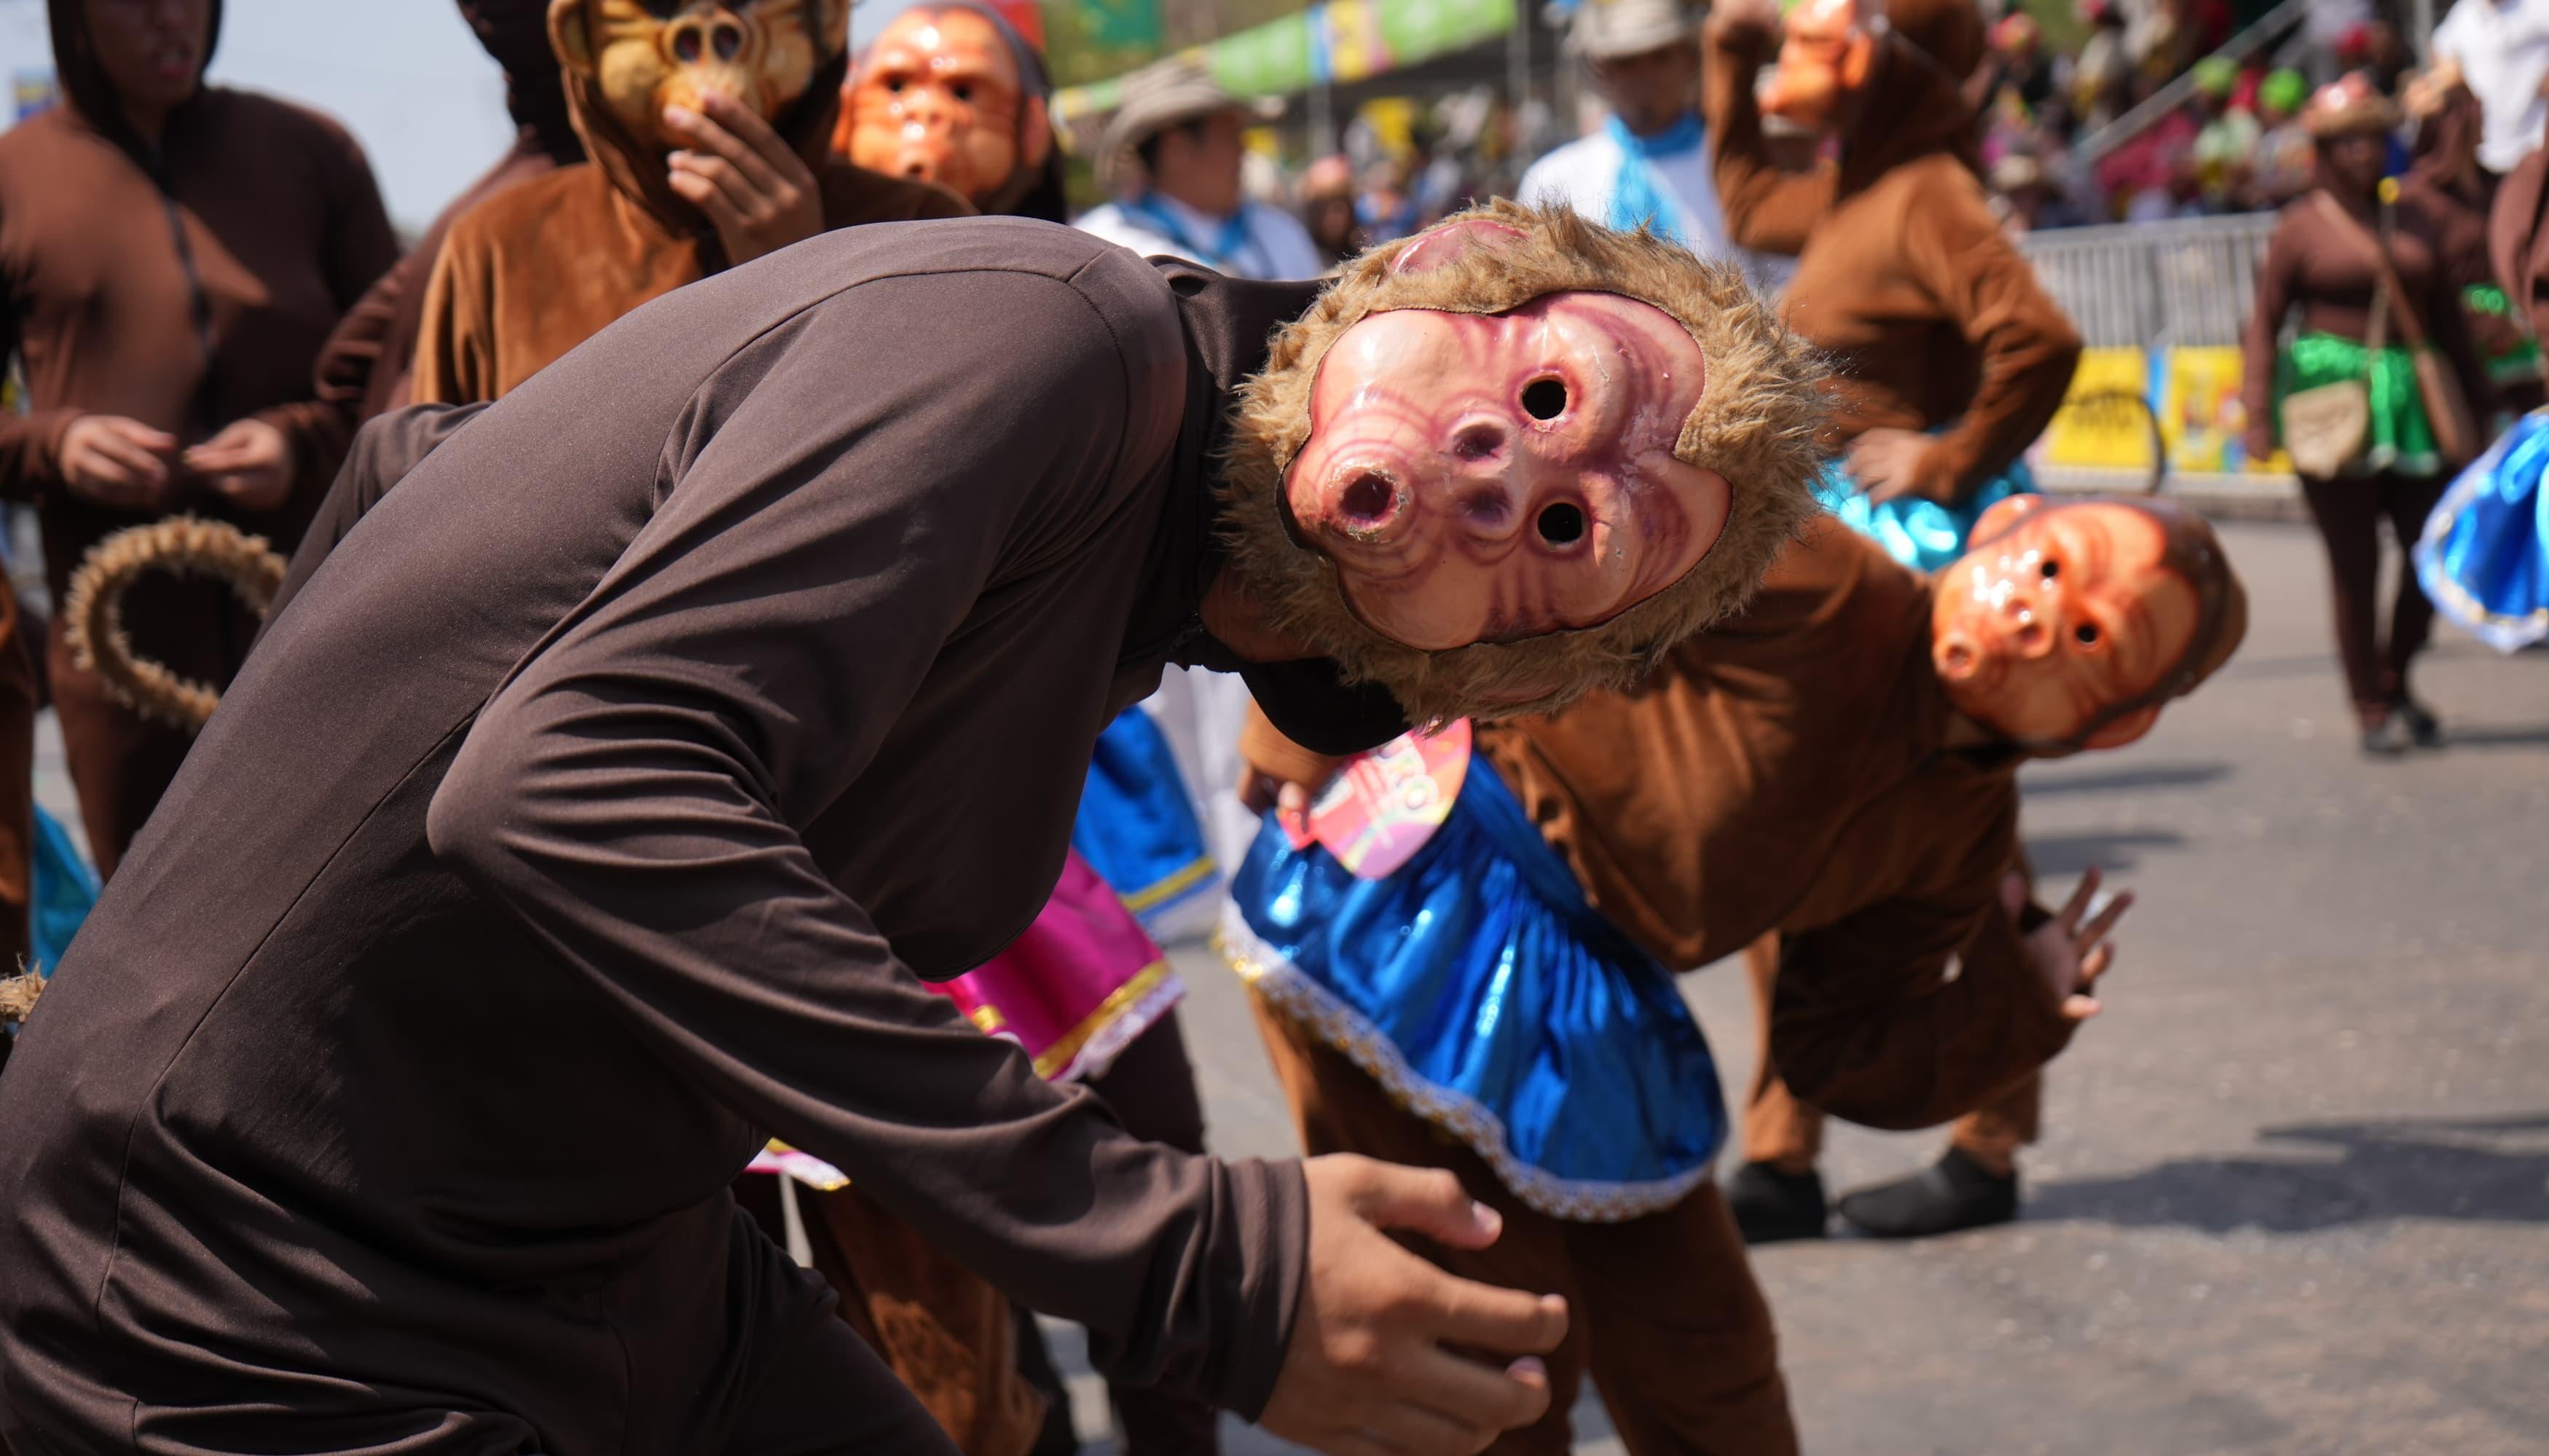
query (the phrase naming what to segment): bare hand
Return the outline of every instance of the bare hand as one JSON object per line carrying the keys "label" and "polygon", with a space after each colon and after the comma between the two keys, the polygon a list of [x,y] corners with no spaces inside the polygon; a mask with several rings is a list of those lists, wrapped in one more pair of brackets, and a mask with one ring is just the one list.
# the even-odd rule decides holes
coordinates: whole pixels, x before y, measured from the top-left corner
{"label": "bare hand", "polygon": [[[2028,959],[2043,975],[2065,1018],[2078,1024],[2096,1015],[2101,1008],[2093,993],[2096,982],[2113,964],[2114,947],[2105,940],[2134,901],[2130,891],[2120,892],[2092,919],[2082,924],[2103,877],[2095,866],[2088,870],[2060,912],[2025,937]],[[2025,879],[2014,872],[2003,881],[2003,902],[2015,922],[2024,911],[2029,891]]]}
{"label": "bare hand", "polygon": [[1935,441],[1919,431],[1879,426],[1863,431],[1850,446],[1847,459],[1848,471],[1861,493],[1872,501],[1882,502],[1921,493],[1925,465]]}
{"label": "bare hand", "polygon": [[818,184],[808,166],[764,120],[741,103],[712,94],[705,100],[706,116],[677,106],[664,111],[665,126],[695,142],[694,147],[670,153],[668,183],[676,193],[702,210],[713,226],[730,264],[738,264],[812,236],[823,228]]}
{"label": "bare hand", "polygon": [[1478,1452],[1503,1431],[1533,1423],[1546,1412],[1551,1394],[1539,1360],[1520,1358],[1501,1371],[1448,1351],[1445,1344],[1510,1354],[1551,1351],[1564,1337],[1567,1320],[1564,1300],[1461,1281],[1402,1248],[1380,1230],[1399,1228],[1460,1249],[1486,1248],[1501,1231],[1501,1217],[1469,1199],[1449,1171],[1401,1168],[1351,1155],[1331,1155],[1303,1163],[1310,1201],[1310,1265],[1286,1358],[1260,1423],[1274,1434],[1336,1456]]}
{"label": "bare hand", "polygon": [[120,510],[156,511],[164,506],[170,495],[177,438],[129,417],[93,413],[75,417],[63,432],[59,450],[59,469],[70,495],[84,501]]}
{"label": "bare hand", "polygon": [[236,420],[208,440],[183,452],[183,463],[229,503],[247,510],[262,511],[279,508],[288,500],[293,482],[293,463],[290,445],[279,426],[251,417]]}
{"label": "bare hand", "polygon": [[1262,815],[1271,809],[1278,811],[1279,817],[1290,820],[1305,816],[1309,800],[1309,790],[1303,785],[1248,766],[1243,766],[1237,790],[1242,805],[1253,814]]}

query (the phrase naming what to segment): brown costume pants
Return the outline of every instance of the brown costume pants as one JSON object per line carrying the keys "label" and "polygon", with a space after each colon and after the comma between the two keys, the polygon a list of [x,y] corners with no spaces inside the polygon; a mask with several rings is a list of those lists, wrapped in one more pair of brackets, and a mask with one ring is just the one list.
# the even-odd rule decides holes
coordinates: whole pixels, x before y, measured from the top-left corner
{"label": "brown costume pants", "polygon": [[[839,1321],[884,1359],[965,1456],[1022,1456],[1033,1444],[1043,1418],[1043,1400],[1017,1375],[1011,1308],[1007,1299],[852,1186],[822,1193],[799,1184],[796,1192],[813,1268],[840,1294]],[[737,1199],[775,1240],[786,1243],[777,1177],[745,1173],[734,1185]]]}
{"label": "brown costume pants", "polygon": [[[1755,1003],[1758,1053],[1744,1117],[1743,1149],[1747,1161],[1773,1163],[1784,1171],[1800,1173],[1812,1169],[1821,1151],[1825,1114],[1797,1099],[1780,1078],[1770,1055],[1770,1012],[1779,958],[1779,937],[1773,932],[1746,948],[1744,956]],[[1988,1168],[2005,1173],[2013,1166],[2017,1149],[2039,1137],[2041,1075],[2031,1075],[1988,1104],[1958,1120],[1951,1134],[1951,1143]]]}
{"label": "brown costume pants", "polygon": [[2420,536],[2425,521],[2448,484],[2443,478],[2414,479],[2386,475],[2367,478],[2301,482],[2306,500],[2328,558],[2335,635],[2350,698],[2361,723],[2368,728],[2386,720],[2393,705],[2407,695],[2409,665],[2428,640],[2433,611],[2410,562],[2403,560],[2391,605],[2386,641],[2377,627],[2381,521],[2386,517],[2404,555]]}
{"label": "brown costume pants", "polygon": [[1417,1250],[1452,1273],[1486,1283],[1565,1296],[1571,1316],[1564,1344],[1546,1358],[1553,1396],[1549,1413],[1534,1426],[1506,1434],[1490,1451],[1561,1456],[1570,1449],[1569,1410],[1587,1374],[1594,1380],[1624,1446],[1637,1456],[1788,1456],[1798,1450],[1770,1316],[1723,1197],[1707,1184],[1668,1211],[1617,1224],[1567,1223],[1522,1205],[1477,1155],[1402,1108],[1353,1062],[1254,997],[1259,1024],[1310,1154],[1353,1152],[1397,1163],[1451,1169],[1472,1197],[1496,1209],[1505,1220],[1500,1239],[1484,1251],[1459,1251],[1423,1244]]}
{"label": "brown costume pants", "polygon": [[[885,1358],[968,1456],[1020,1456],[1035,1445],[1046,1405],[1018,1368],[1018,1324],[1007,1297],[937,1249],[906,1224],[850,1187],[826,1193],[799,1186],[799,1203],[814,1266],[841,1295],[840,1317]],[[1203,1150],[1203,1115],[1179,1024],[1173,1015],[1147,1029],[1090,1087],[1106,1098],[1133,1136],[1198,1153]],[[1217,1449],[1217,1413],[1194,1394],[1109,1384],[1128,1456],[1208,1456]],[[774,1239],[786,1243],[776,1178],[747,1174],[736,1182],[736,1195]]]}

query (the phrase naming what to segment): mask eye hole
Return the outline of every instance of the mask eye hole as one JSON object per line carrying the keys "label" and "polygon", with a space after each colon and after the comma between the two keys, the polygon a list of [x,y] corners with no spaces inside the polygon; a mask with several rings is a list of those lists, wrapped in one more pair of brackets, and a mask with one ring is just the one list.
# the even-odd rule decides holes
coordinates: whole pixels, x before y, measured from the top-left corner
{"label": "mask eye hole", "polygon": [[2102,638],[2099,629],[2094,623],[2081,623],[2075,630],[2073,635],[2076,641],[2083,646],[2093,646]]}
{"label": "mask eye hole", "polygon": [[1568,403],[1568,394],[1564,382],[1553,377],[1542,377],[1526,385],[1520,397],[1523,408],[1532,417],[1542,420],[1554,419],[1564,411]]}
{"label": "mask eye hole", "polygon": [[1545,507],[1537,518],[1536,529],[1544,541],[1554,546],[1569,546],[1583,537],[1586,525],[1582,508],[1569,502],[1558,502]]}
{"label": "mask eye hole", "polygon": [[695,63],[701,58],[703,51],[702,37],[697,29],[685,27],[673,36],[671,47],[676,59],[685,63]]}
{"label": "mask eye hole", "polygon": [[899,74],[886,77],[883,84],[888,92],[897,94],[903,91],[906,85],[906,79]]}
{"label": "mask eye hole", "polygon": [[958,82],[952,88],[952,94],[958,102],[970,102],[973,98],[973,88],[970,82]]}
{"label": "mask eye hole", "polygon": [[714,27],[711,37],[712,47],[719,59],[730,62],[738,57],[744,47],[744,37],[740,27],[730,24],[720,24]]}
{"label": "mask eye hole", "polygon": [[2042,578],[2049,581],[2055,579],[2059,576],[2059,563],[2052,560],[2046,560],[2041,564],[2040,571]]}

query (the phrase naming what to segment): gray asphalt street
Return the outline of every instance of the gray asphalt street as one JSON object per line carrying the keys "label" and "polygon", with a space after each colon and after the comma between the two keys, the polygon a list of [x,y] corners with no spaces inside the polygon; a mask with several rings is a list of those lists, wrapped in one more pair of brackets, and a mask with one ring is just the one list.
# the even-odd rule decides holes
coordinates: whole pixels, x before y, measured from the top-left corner
{"label": "gray asphalt street", "polygon": [[[2317,542],[2305,526],[2247,525],[2225,530],[2254,603],[2248,644],[2220,678],[2132,749],[2030,770],[2025,822],[2031,855],[2056,889],[2095,863],[2137,891],[2101,1015],[2052,1070],[2045,1140],[2024,1160],[2028,1206],[2018,1225],[1908,1246],[1846,1238],[1761,1249],[1755,1263],[1777,1314],[1796,1408],[1811,1456],[2012,1456],[2016,1453],[2284,1456],[2549,1453],[2549,652],[2504,659],[2445,631],[2418,683],[2453,732],[2453,747],[2398,763],[2360,760],[2330,652]],[[1201,949],[1186,949],[1187,1025],[1221,1151],[1290,1152],[1289,1126],[1231,978]],[[1750,1068],[1747,992],[1731,965],[1684,979],[1734,1096]],[[1922,1165],[1941,1139],[1838,1129],[1826,1168],[1836,1191]],[[1577,1412],[1581,1452],[1619,1451],[1590,1401]],[[1245,1456],[1287,1449],[1234,1425],[1226,1450]],[[1103,1429],[1101,1407],[1088,1402],[1083,1429]]]}

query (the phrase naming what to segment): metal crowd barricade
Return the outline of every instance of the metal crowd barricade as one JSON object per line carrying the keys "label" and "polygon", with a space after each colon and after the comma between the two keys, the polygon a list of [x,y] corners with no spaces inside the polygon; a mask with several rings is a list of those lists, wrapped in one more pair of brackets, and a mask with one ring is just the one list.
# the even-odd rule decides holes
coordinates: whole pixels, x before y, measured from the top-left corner
{"label": "metal crowd barricade", "polygon": [[2293,493],[2291,476],[2240,458],[2236,414],[2237,350],[2253,305],[2256,273],[2277,215],[2260,214],[2035,231],[2021,241],[2047,292],[2073,319],[2088,350],[2069,397],[2036,454],[2038,475],[2056,489],[2128,490],[2161,488],[2212,499],[2274,499]]}
{"label": "metal crowd barricade", "polygon": [[2070,314],[2089,347],[2221,346],[2238,344],[2252,304],[2257,267],[2276,222],[2274,213],[2035,231],[2021,240],[2048,294]]}

